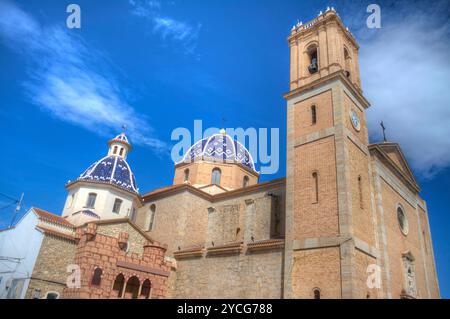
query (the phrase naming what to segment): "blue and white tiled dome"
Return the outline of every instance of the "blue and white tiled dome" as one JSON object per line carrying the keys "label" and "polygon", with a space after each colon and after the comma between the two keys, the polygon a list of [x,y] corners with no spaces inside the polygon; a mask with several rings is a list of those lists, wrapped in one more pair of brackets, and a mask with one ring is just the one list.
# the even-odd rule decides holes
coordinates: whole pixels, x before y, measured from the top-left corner
{"label": "blue and white tiled dome", "polygon": [[255,171],[256,171],[253,159],[249,151],[238,141],[233,139],[223,131],[219,134],[215,134],[207,138],[198,141],[188,149],[181,162],[190,162],[198,159],[202,159],[206,160],[210,159],[225,162],[233,161],[241,164]]}
{"label": "blue and white tiled dome", "polygon": [[138,193],[138,188],[137,188],[134,175],[130,167],[124,158],[117,156],[112,155],[105,157],[91,165],[79,178],[79,180],[94,181],[113,184],[126,190],[136,193]]}

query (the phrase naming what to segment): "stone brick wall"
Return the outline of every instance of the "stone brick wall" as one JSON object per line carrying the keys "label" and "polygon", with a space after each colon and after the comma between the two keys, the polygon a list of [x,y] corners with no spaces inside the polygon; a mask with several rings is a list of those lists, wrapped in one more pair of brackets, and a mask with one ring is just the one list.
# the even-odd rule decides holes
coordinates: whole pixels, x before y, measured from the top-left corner
{"label": "stone brick wall", "polygon": [[67,266],[72,263],[75,252],[76,246],[75,242],[69,240],[56,237],[52,235],[46,234],[44,238],[38,255],[25,298],[32,298],[34,289],[39,289],[41,292],[40,297],[44,298],[46,293],[50,291],[59,293],[61,295],[66,284],[66,279],[69,274],[66,271]]}
{"label": "stone brick wall", "polygon": [[221,171],[221,177],[220,186],[221,186],[227,189],[237,189],[242,188],[244,176],[249,176],[249,185],[253,185],[258,183],[258,177],[256,173],[235,164],[218,162],[214,163],[205,161],[195,161],[197,162],[176,166],[173,185],[184,183],[184,173],[185,169],[189,169],[189,181],[192,185],[197,186],[207,185],[211,184],[212,170],[218,167]]}
{"label": "stone brick wall", "polygon": [[[420,298],[427,298],[428,296],[425,279],[423,260],[420,246],[418,226],[418,221],[416,213],[416,208],[409,203],[394,190],[389,184],[382,180],[382,192],[384,215],[384,225],[386,233],[389,258],[390,279],[393,298],[399,298],[405,286],[405,273],[402,259],[402,255],[409,250],[415,259],[415,265],[417,296]],[[408,235],[405,236],[401,231],[397,217],[397,205],[401,203],[408,221],[409,227]]]}
{"label": "stone brick wall", "polygon": [[147,240],[128,223],[120,222],[121,223],[98,224],[97,229],[97,233],[110,237],[119,238],[120,233],[127,233],[129,237],[128,238],[128,254],[136,254],[142,257]]}
{"label": "stone brick wall", "polygon": [[244,209],[243,205],[237,204],[232,205],[221,205],[211,209],[208,213],[208,234],[205,240],[209,245],[213,241],[216,245],[232,242],[243,240],[243,235],[242,231],[245,227],[244,214]]}
{"label": "stone brick wall", "polygon": [[313,288],[320,288],[321,298],[325,299],[334,298],[341,298],[340,254],[338,246],[329,248],[314,249],[294,251],[293,257],[294,261],[292,272],[292,282],[293,298],[302,298],[311,299],[314,297]]}
{"label": "stone brick wall", "polygon": [[[294,182],[294,239],[313,237],[330,236],[336,236],[339,232],[336,179],[335,146],[333,137],[328,137],[305,145],[295,148]],[[312,175],[314,171],[318,173],[318,200],[316,203],[315,194],[315,182]]]}
{"label": "stone brick wall", "polygon": [[187,191],[150,201],[143,206],[138,212],[137,222],[144,230],[148,230],[149,217],[150,213],[150,206],[154,204],[156,209],[155,217],[152,230],[148,232],[151,237],[159,241],[168,245],[167,254],[171,255],[173,251],[178,250],[178,247],[183,247],[199,245],[204,243],[207,236],[208,214],[208,208],[211,204],[207,201]]}
{"label": "stone brick wall", "polygon": [[282,266],[283,252],[281,248],[277,250],[249,253],[242,252],[238,254],[217,256],[212,256],[192,258],[177,260],[177,278],[173,295],[176,298],[282,298]]}
{"label": "stone brick wall", "polygon": [[437,278],[436,268],[435,267],[434,256],[431,237],[429,229],[429,225],[428,221],[427,212],[421,207],[419,207],[418,210],[420,218],[420,223],[422,232],[424,251],[426,261],[427,275],[429,283],[431,298],[440,298],[439,288]]}
{"label": "stone brick wall", "polygon": [[[294,121],[295,133],[294,138],[297,139],[298,137],[313,133],[333,126],[333,118],[332,97],[331,90],[329,90],[312,97],[295,105],[294,112]],[[312,124],[312,117],[311,106],[315,105],[316,113],[316,124]]]}
{"label": "stone brick wall", "polygon": [[[369,155],[365,153],[355,144],[351,140],[347,140],[346,145],[349,155],[349,179],[348,183],[350,187],[351,197],[351,205],[353,224],[353,231],[355,236],[372,246],[375,247],[375,227],[373,219],[373,215],[371,201],[371,191],[370,186],[371,182],[369,172]],[[361,181],[358,180],[360,177]]]}
{"label": "stone brick wall", "polygon": [[368,288],[367,283],[368,275],[373,274],[367,272],[368,266],[371,265],[377,264],[377,261],[375,257],[367,255],[367,254],[356,249],[355,250],[355,286],[355,291],[354,298],[363,299],[375,299],[380,297],[380,293],[378,288]]}

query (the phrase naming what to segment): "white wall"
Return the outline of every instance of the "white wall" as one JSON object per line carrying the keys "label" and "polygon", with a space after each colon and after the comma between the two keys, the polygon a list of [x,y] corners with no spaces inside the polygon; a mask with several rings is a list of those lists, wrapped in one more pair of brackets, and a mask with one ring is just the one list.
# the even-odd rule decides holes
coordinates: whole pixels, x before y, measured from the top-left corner
{"label": "white wall", "polygon": [[[12,279],[23,279],[23,286],[20,294],[15,298],[24,298],[29,284],[30,279],[43,239],[43,234],[35,228],[38,223],[38,218],[31,209],[25,215],[18,223],[15,228],[0,232],[0,275],[1,279],[0,286],[0,299],[7,298],[8,291],[5,286],[12,283]],[[6,257],[21,258],[18,262],[5,260]]]}

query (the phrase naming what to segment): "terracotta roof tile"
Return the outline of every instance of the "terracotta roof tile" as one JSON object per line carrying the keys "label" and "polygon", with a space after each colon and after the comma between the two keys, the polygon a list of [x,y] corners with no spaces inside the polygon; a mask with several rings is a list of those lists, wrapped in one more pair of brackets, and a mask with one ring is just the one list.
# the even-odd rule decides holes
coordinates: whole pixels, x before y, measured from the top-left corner
{"label": "terracotta roof tile", "polygon": [[177,185],[172,185],[159,188],[149,192],[143,195],[143,197],[157,194],[170,190],[171,190],[184,185],[185,184],[175,184]]}
{"label": "terracotta roof tile", "polygon": [[43,210],[39,208],[33,207],[34,212],[41,218],[47,221],[51,222],[65,226],[72,227],[74,227],[74,225],[69,222],[64,218],[58,215],[56,215],[50,212]]}

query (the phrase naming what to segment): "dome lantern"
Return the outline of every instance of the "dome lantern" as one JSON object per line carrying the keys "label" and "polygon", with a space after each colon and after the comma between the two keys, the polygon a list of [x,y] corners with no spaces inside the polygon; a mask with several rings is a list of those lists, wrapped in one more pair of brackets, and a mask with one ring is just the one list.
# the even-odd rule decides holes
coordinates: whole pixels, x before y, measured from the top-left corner
{"label": "dome lantern", "polygon": [[118,156],[124,159],[126,159],[126,157],[129,151],[131,151],[131,145],[128,140],[124,132],[122,132],[114,138],[108,141],[109,148],[108,155],[109,156]]}

